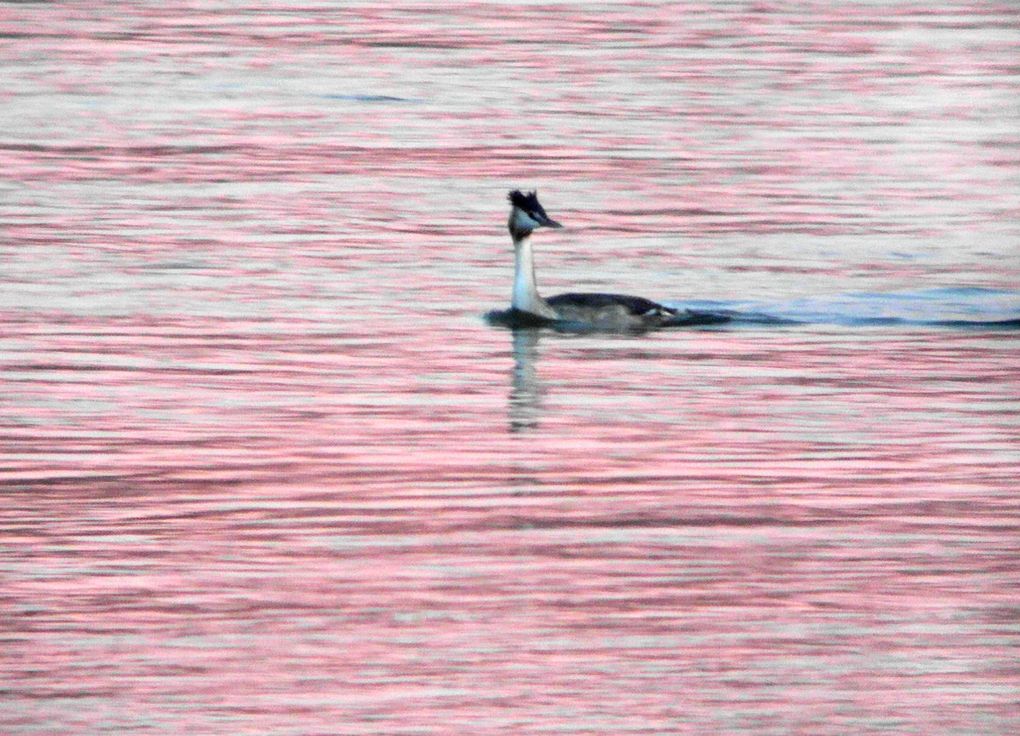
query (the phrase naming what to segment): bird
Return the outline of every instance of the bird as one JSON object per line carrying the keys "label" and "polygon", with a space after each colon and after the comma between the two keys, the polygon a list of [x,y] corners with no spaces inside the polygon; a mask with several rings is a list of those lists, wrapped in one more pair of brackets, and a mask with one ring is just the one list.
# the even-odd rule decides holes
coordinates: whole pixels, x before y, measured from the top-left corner
{"label": "bird", "polygon": [[[682,312],[642,297],[610,293],[566,293],[547,298],[540,296],[537,289],[531,235],[538,228],[562,228],[561,224],[549,217],[538,199],[537,190],[526,193],[515,189],[507,194],[511,209],[507,225],[514,245],[515,259],[515,271],[509,316],[512,321],[522,324],[556,323],[617,330],[647,329],[680,324],[689,324],[699,316],[708,316],[686,310]],[[707,323],[707,319],[697,322]]]}

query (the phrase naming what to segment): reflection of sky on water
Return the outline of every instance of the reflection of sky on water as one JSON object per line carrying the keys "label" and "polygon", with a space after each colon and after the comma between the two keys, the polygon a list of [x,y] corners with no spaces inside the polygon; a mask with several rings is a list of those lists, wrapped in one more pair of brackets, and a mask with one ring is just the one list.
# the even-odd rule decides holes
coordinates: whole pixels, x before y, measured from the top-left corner
{"label": "reflection of sky on water", "polygon": [[[1007,6],[961,4],[821,6],[561,3],[553,5],[217,5],[4,4],[0,122],[0,556],[4,574],[0,627],[7,680],[0,718],[3,733],[673,733],[1015,733],[1014,698],[1017,430],[1017,330],[990,322],[1018,318],[1018,30]],[[565,228],[535,241],[542,290],[617,291],[738,314],[727,328],[624,335],[506,331],[481,319],[508,300],[513,255],[504,229],[506,189],[533,186]]]}

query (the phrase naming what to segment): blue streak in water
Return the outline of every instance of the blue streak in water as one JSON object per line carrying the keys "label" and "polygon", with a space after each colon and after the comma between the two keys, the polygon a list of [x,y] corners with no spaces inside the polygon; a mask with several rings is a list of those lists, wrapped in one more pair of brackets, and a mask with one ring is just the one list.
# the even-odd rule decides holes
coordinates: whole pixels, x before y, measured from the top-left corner
{"label": "blue streak in water", "polygon": [[856,327],[922,327],[955,329],[1020,330],[1020,293],[976,287],[949,287],[907,292],[879,293],[853,293],[775,303],[703,301],[674,302],[670,305],[729,315],[734,325],[834,325]]}
{"label": "blue streak in water", "polygon": [[394,102],[415,103],[420,101],[409,98],[404,98],[386,95],[356,94],[327,94],[320,96],[324,99],[368,103],[387,103]]}

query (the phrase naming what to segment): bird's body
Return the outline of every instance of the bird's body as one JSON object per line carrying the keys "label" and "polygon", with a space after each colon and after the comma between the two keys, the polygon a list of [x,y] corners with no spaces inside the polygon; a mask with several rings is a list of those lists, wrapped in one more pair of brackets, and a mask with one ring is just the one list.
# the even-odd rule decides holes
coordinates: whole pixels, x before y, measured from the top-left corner
{"label": "bird's body", "polygon": [[547,299],[540,296],[537,287],[531,237],[533,231],[539,227],[560,228],[560,224],[548,217],[538,200],[535,192],[526,195],[516,189],[509,194],[511,209],[508,226],[515,247],[515,273],[510,314],[515,315],[521,323],[553,322],[606,329],[646,329],[689,322],[691,312],[682,312],[642,297],[608,293],[565,293]]}
{"label": "bird's body", "polygon": [[677,310],[662,305],[645,298],[627,295],[600,293],[564,293],[551,298],[546,301],[557,314],[558,319],[576,323],[586,323],[598,326],[628,328],[645,328],[664,325],[677,316]]}

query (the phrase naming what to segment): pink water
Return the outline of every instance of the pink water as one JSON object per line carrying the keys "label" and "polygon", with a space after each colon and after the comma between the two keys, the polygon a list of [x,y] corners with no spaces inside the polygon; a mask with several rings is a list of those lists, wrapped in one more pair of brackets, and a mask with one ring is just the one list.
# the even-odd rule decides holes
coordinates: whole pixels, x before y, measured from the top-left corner
{"label": "pink water", "polygon": [[[1020,13],[1009,3],[694,4],[344,4],[272,3],[0,3],[0,731],[4,734],[1013,734],[1020,731],[1020,331]],[[544,291],[612,289],[737,314],[729,327],[619,336],[496,329],[481,316],[507,303],[512,264],[503,200],[509,187],[538,187],[547,210],[568,227],[535,237]]]}

